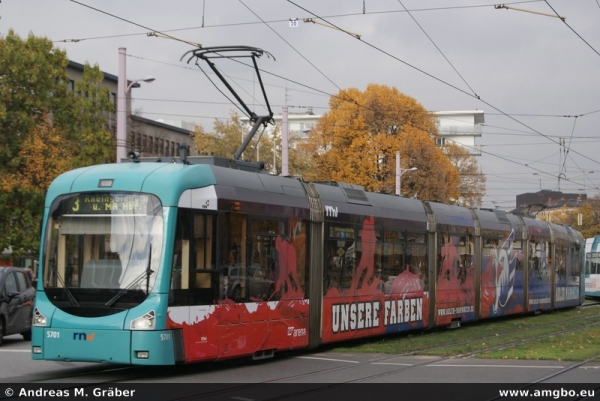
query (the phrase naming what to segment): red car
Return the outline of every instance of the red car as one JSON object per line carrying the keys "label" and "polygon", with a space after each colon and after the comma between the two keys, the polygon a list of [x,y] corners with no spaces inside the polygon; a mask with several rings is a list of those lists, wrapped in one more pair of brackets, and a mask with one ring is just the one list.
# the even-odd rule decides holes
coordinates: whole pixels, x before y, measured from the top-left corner
{"label": "red car", "polygon": [[20,267],[0,266],[0,345],[2,344],[4,335],[6,336],[20,333],[26,341],[31,341],[31,336],[32,315],[33,311],[36,291],[26,270]]}

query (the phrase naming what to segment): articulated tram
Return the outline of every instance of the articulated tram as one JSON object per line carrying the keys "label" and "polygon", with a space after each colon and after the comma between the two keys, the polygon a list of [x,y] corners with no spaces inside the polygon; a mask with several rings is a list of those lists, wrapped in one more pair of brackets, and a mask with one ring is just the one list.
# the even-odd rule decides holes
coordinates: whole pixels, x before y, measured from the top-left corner
{"label": "articulated tram", "polygon": [[40,261],[32,334],[32,357],[39,360],[108,362],[120,364],[169,365],[240,357],[269,358],[279,351],[316,347],[322,344],[440,326],[458,327],[462,324],[495,317],[573,307],[583,303],[583,236],[572,228],[492,210],[479,210],[364,191],[361,186],[331,182],[314,183],[264,173],[260,168],[245,162],[209,157],[185,157],[173,159],[145,159],[81,168],[59,176],[48,190],[42,229]]}

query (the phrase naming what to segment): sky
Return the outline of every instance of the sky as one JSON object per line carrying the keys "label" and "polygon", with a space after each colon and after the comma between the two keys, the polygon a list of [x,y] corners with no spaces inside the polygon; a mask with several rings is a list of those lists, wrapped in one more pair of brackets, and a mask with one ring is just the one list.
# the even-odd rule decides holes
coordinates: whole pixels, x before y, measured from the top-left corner
{"label": "sky", "polygon": [[[329,97],[350,86],[363,91],[369,83],[389,85],[414,98],[429,111],[482,110],[486,113],[481,136],[475,140],[483,154],[476,159],[488,182],[482,207],[509,211],[516,207],[516,194],[548,190],[586,194],[589,198],[600,193],[600,131],[600,0],[538,0],[498,3],[482,0],[195,0],[79,0],[5,0],[0,3],[0,35],[6,35],[10,28],[23,38],[30,34],[49,38],[70,60],[98,65],[105,72],[118,75],[118,48],[126,48],[126,68],[129,81],[151,76],[156,80],[133,90],[133,107],[148,119],[181,120],[201,125],[210,132],[215,119],[226,120],[237,109],[212,84],[218,80],[205,63],[200,64],[206,75],[183,55],[200,44],[204,47],[241,45],[261,48],[266,52],[257,60],[272,111],[279,115],[286,104],[290,113],[303,113],[310,109],[316,114],[327,113]],[[258,115],[266,114],[255,71],[242,63],[223,59],[214,61],[235,89]],[[147,36],[156,31],[167,37]],[[321,24],[303,21],[309,17]]]}

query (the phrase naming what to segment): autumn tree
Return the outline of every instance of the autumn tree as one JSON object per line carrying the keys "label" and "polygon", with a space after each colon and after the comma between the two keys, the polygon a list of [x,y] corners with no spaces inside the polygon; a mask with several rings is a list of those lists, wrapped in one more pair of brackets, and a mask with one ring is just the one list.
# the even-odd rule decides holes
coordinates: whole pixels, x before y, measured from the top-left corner
{"label": "autumn tree", "polygon": [[[53,47],[50,40],[29,35],[27,39],[22,39],[10,30],[6,36],[0,40],[0,136],[2,143],[0,147],[0,183],[3,189],[0,198],[0,249],[12,249],[15,259],[23,252],[37,253],[39,242],[39,229],[44,202],[43,195],[51,180],[63,171],[76,167],[114,160],[115,144],[107,128],[106,114],[112,110],[108,89],[100,86],[103,77],[98,67],[85,67],[82,81],[72,88],[66,70],[68,60],[64,52]],[[50,160],[54,167],[49,167]]]}
{"label": "autumn tree", "polygon": [[582,205],[577,212],[582,214],[581,218],[582,226],[577,225],[578,218],[572,214],[569,219],[569,223],[574,227],[580,231],[585,238],[591,238],[600,233],[600,194],[586,200]]}
{"label": "autumn tree", "polygon": [[549,220],[555,223],[567,225],[573,227],[582,233],[585,238],[591,238],[600,233],[600,195],[597,195],[592,198],[588,199],[582,203],[580,207],[576,208],[570,208],[564,207],[557,210],[552,210],[552,213],[543,217],[544,220]]}
{"label": "autumn tree", "polygon": [[201,155],[209,155],[227,158],[231,159],[241,144],[244,132],[242,123],[237,113],[232,112],[230,120],[223,121],[216,119],[213,124],[213,132],[208,132],[201,126],[196,126],[192,135],[197,149]]}
{"label": "autumn tree", "polygon": [[453,165],[458,171],[460,176],[459,193],[457,204],[467,207],[477,208],[481,207],[483,198],[486,192],[486,179],[479,167],[475,157],[468,152],[464,147],[454,143],[446,143],[442,149],[444,153],[449,159]]}
{"label": "autumn tree", "polygon": [[45,193],[54,178],[71,168],[71,160],[72,154],[69,147],[64,146],[63,138],[52,125],[50,118],[46,117],[31,132],[28,136],[28,140],[23,142],[16,159],[26,160],[18,171],[8,172],[0,177],[0,185],[4,194],[9,196],[12,203],[9,216],[11,228],[5,234],[7,243],[11,245],[17,255],[26,250],[37,250],[39,239],[39,228],[44,209],[43,205]]}
{"label": "autumn tree", "polygon": [[370,84],[363,93],[355,88],[343,90],[329,100],[330,111],[320,119],[303,148],[310,160],[312,167],[306,178],[312,180],[329,180],[359,184],[368,190],[395,193],[395,153],[401,151],[402,168],[417,167],[417,171],[403,174],[401,193],[406,196],[417,196],[421,199],[448,202],[456,201],[460,195],[458,188],[460,183],[459,173],[449,160],[435,144],[437,130],[434,117],[429,113],[414,99],[401,93],[395,88],[382,85]]}

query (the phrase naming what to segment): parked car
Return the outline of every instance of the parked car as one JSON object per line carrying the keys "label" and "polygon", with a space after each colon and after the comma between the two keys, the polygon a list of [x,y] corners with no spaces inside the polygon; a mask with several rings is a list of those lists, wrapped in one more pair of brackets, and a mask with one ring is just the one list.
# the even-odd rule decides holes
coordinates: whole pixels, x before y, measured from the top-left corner
{"label": "parked car", "polygon": [[36,292],[31,280],[25,269],[18,267],[0,266],[0,345],[2,345],[3,337],[6,336],[20,333],[26,341],[31,341],[31,328],[33,311]]}
{"label": "parked car", "polygon": [[[245,267],[245,270],[241,264],[237,264],[229,268],[225,278],[224,289],[227,298],[239,302],[246,300],[254,301],[261,300],[268,300],[274,292],[275,285],[273,281],[265,278],[264,270],[258,265],[255,264]],[[244,295],[243,288],[248,289]]]}

